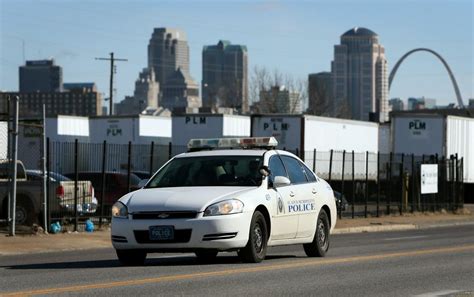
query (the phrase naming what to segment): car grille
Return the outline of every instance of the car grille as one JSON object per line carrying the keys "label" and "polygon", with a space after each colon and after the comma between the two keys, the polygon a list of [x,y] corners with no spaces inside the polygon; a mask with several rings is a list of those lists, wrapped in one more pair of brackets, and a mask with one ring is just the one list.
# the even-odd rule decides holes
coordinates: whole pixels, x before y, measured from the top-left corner
{"label": "car grille", "polygon": [[175,212],[144,212],[134,213],[131,217],[135,220],[146,220],[167,219],[181,219],[196,218],[198,213],[193,211],[177,211]]}
{"label": "car grille", "polygon": [[134,230],[134,232],[135,238],[138,243],[184,243],[189,242],[191,236],[192,230],[190,229],[175,229],[174,232],[174,239],[170,240],[150,240],[149,235],[149,231],[147,230]]}

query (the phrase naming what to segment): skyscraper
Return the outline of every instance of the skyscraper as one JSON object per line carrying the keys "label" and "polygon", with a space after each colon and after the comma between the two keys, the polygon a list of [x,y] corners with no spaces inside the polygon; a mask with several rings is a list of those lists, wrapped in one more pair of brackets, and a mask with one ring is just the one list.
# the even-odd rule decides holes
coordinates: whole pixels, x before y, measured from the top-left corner
{"label": "skyscraper", "polygon": [[389,106],[388,103],[388,88],[387,61],[385,57],[385,49],[379,42],[378,35],[372,31],[365,28],[356,27],[344,33],[341,37],[341,44],[335,46],[334,53],[334,59],[332,63],[333,85],[336,106],[345,103],[349,105],[351,113],[351,118],[359,120],[368,120],[374,116],[380,122],[388,121]]}
{"label": "skyscraper", "polygon": [[203,107],[211,108],[224,107],[234,108],[245,114],[248,110],[248,56],[246,46],[238,45],[233,45],[228,41],[220,40],[217,45],[208,46],[204,46],[202,54],[202,69],[203,73],[202,86]]}
{"label": "skyscraper", "polygon": [[42,60],[26,61],[26,65],[20,67],[19,72],[19,92],[58,92],[62,91],[63,83],[62,68],[54,63],[53,58],[48,60]]}
{"label": "skyscraper", "polygon": [[336,115],[332,112],[333,107],[332,106],[333,101],[332,98],[332,74],[329,72],[321,72],[317,73],[313,73],[308,75],[308,110],[307,110],[309,114],[318,115],[332,116]]}
{"label": "skyscraper", "polygon": [[[193,85],[197,84],[191,78],[189,70],[189,50],[186,35],[182,30],[166,28],[155,28],[150,39],[148,47],[148,68],[153,70],[155,75],[155,79],[159,84],[160,92],[157,99],[160,106],[162,106],[162,102],[175,102],[177,97],[170,92],[174,87],[168,85],[168,81],[172,81],[174,86],[176,83],[178,69],[185,78],[186,84]],[[188,100],[181,100],[180,105],[184,102],[195,102],[194,92]],[[188,96],[186,92],[179,94],[180,98]],[[167,105],[168,108],[173,108],[173,105]],[[167,95],[173,96],[166,99]]]}

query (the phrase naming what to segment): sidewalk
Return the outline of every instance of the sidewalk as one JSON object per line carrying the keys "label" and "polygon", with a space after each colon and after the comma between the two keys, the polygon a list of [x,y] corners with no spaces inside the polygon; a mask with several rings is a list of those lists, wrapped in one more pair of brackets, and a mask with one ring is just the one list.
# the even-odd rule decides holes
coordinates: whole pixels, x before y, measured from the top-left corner
{"label": "sidewalk", "polygon": [[[14,237],[9,237],[4,231],[0,232],[0,256],[50,252],[108,248],[112,247],[110,239],[110,229],[107,229],[90,233],[85,232],[53,234],[26,234],[25,230],[21,234]],[[446,213],[422,213],[408,214],[401,216],[386,216],[378,218],[344,218],[338,221],[333,234],[391,231],[428,228],[433,227],[472,224],[474,227],[474,211],[467,209],[458,214]]]}

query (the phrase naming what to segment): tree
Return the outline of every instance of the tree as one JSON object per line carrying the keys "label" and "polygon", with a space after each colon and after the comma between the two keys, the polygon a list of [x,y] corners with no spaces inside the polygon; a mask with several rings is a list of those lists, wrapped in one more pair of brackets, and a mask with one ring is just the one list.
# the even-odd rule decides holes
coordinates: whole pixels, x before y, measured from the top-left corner
{"label": "tree", "polygon": [[307,98],[307,84],[306,80],[297,79],[290,75],[283,73],[276,69],[271,72],[265,67],[255,66],[251,72],[249,84],[249,92],[250,100],[253,104],[252,109],[253,113],[301,113],[303,110],[303,105]]}

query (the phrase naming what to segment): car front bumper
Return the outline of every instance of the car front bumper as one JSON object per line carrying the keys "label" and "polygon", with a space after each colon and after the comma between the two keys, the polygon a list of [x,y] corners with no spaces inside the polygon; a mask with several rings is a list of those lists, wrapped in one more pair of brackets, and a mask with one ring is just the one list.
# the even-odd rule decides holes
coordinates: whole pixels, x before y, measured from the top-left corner
{"label": "car front bumper", "polygon": [[[189,219],[174,219],[134,220],[130,214],[128,218],[113,218],[111,231],[112,243],[115,249],[145,249],[151,251],[174,251],[204,249],[216,249],[222,251],[242,248],[246,245],[249,237],[249,231],[252,213],[245,213],[227,215],[203,217],[201,213],[197,218]],[[175,239],[182,242],[158,242],[149,240],[148,231],[150,226],[173,226],[175,231]]]}

